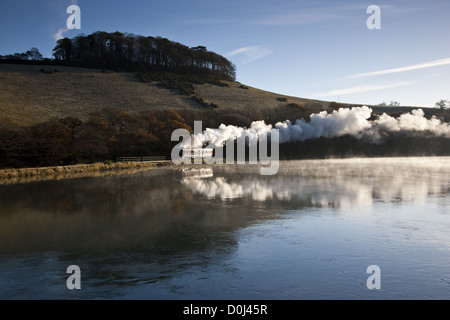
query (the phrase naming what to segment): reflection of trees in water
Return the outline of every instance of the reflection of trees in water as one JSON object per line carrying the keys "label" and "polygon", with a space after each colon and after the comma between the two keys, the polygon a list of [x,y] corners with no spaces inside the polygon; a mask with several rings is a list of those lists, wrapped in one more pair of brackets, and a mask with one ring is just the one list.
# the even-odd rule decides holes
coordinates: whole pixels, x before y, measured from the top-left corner
{"label": "reflection of trees in water", "polygon": [[55,181],[47,181],[39,183],[20,184],[1,187],[0,199],[5,213],[16,213],[12,210],[7,210],[8,206],[20,205],[22,209],[28,209],[45,212],[47,214],[59,214],[57,215],[84,213],[88,212],[96,215],[115,214],[140,214],[146,202],[159,199],[146,209],[151,210],[165,209],[167,205],[171,203],[172,198],[178,198],[177,194],[169,192],[170,188],[168,182],[156,184],[157,179],[164,179],[160,177],[154,177],[147,179],[141,175],[129,177],[112,176],[101,178],[90,178]]}
{"label": "reflection of trees in water", "polygon": [[0,250],[7,250],[87,250],[169,250],[182,250],[188,246],[209,247],[209,243],[200,241],[205,237],[203,227],[216,227],[208,211],[201,208],[191,211],[189,205],[193,194],[179,184],[179,175],[173,172],[158,176],[149,176],[109,177],[101,179],[87,179],[47,182],[30,184],[3,186],[0,195]]}

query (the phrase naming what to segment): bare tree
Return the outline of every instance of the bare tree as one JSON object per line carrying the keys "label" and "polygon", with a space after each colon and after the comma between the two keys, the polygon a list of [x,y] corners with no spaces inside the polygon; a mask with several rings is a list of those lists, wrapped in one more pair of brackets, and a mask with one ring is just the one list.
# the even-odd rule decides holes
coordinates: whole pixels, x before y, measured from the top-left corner
{"label": "bare tree", "polygon": [[436,107],[442,110],[444,110],[448,108],[450,108],[450,100],[449,100],[442,99],[435,103],[435,105]]}
{"label": "bare tree", "polygon": [[34,47],[32,48],[26,52],[26,54],[30,60],[43,60],[43,55],[40,53],[38,48]]}
{"label": "bare tree", "polygon": [[124,118],[124,113],[121,111],[113,107],[106,107],[101,110],[101,112],[102,116],[106,122],[108,126],[108,130],[109,129],[113,132],[114,132],[117,126],[121,125],[122,122]]}

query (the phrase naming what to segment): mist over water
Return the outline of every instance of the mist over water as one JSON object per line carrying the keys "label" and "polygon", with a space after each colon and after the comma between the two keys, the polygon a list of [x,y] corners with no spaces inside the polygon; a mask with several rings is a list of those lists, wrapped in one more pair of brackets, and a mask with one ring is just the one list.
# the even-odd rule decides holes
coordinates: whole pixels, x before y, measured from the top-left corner
{"label": "mist over water", "polygon": [[271,181],[261,181],[256,178],[239,179],[238,181],[228,181],[223,177],[217,177],[211,180],[191,179],[186,179],[182,182],[194,192],[209,198],[217,198],[225,201],[235,199],[248,197],[255,201],[263,202],[273,200],[288,201],[298,200],[309,201],[312,206],[329,207],[354,206],[372,206],[374,201],[380,201],[389,202],[394,200],[399,201],[411,201],[422,203],[429,195],[440,194],[447,190],[448,186],[443,186],[437,181],[421,181],[412,188],[402,179],[395,179],[381,182],[361,183],[356,179],[352,180],[326,179],[310,179],[281,177]]}
{"label": "mist over water", "polygon": [[[415,203],[424,203],[428,196],[446,194],[450,189],[450,185],[441,181],[450,181],[450,172],[447,168],[446,160],[436,160],[412,158],[378,159],[361,159],[302,161],[302,168],[293,172],[287,168],[291,162],[287,161],[280,174],[269,177],[257,177],[257,173],[235,175],[230,177],[218,176],[207,179],[187,178],[183,179],[182,183],[196,193],[209,198],[216,198],[224,201],[242,198],[250,198],[255,201],[265,202],[279,200],[287,203],[296,200],[307,201],[311,206],[328,207],[364,207],[371,206],[377,201],[389,202],[394,201],[411,201]],[[220,169],[215,168],[216,174],[220,173]]]}
{"label": "mist over water", "polygon": [[[430,195],[438,195],[448,193],[450,185],[442,181],[450,181],[450,173],[448,169],[447,158],[393,158],[374,158],[370,159],[358,158],[357,159],[303,160],[301,169],[296,167],[295,171],[289,169],[290,164],[295,165],[296,161],[285,161],[280,173],[271,177],[258,177],[252,169],[249,174],[241,173],[232,177],[232,179],[223,176],[213,177],[211,170],[211,179],[191,178],[183,178],[182,183],[194,192],[209,198],[216,198],[224,201],[240,198],[248,197],[256,201],[282,200],[288,202],[294,199],[307,200],[314,206],[335,207],[346,205],[357,205],[370,206],[376,201],[410,201],[421,203]],[[215,173],[220,173],[220,168],[216,168]],[[249,172],[247,167],[244,172]]]}
{"label": "mist over water", "polygon": [[[366,106],[361,107],[335,109],[331,114],[324,111],[311,115],[309,123],[302,119],[291,121],[278,122],[273,126],[262,121],[252,122],[249,128],[238,127],[223,124],[216,129],[207,129],[202,132],[193,135],[193,144],[195,148],[200,148],[209,143],[215,147],[222,146],[227,139],[235,140],[244,136],[248,138],[248,144],[255,144],[260,137],[266,139],[272,129],[278,129],[280,134],[280,143],[303,141],[318,138],[332,138],[349,135],[369,143],[379,144],[389,135],[395,133],[407,133],[414,134],[427,133],[437,137],[450,137],[450,125],[433,116],[429,120],[425,117],[422,109],[417,109],[401,115],[397,118],[388,115],[384,113],[375,120],[371,120],[373,110]],[[183,147],[189,147],[188,142]]]}

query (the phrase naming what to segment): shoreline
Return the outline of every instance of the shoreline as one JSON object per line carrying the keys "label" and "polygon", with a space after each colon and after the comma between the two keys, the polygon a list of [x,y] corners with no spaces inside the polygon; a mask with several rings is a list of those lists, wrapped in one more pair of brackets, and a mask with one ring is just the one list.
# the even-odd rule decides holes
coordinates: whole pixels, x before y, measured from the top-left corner
{"label": "shoreline", "polygon": [[[189,169],[210,166],[204,163],[200,164],[186,164],[176,165],[170,160],[163,160],[159,161],[135,162],[116,162],[108,164],[101,162],[89,164],[81,164],[60,166],[27,168],[18,168],[0,169],[0,186],[4,185],[26,183],[54,180],[71,179],[89,177],[101,177],[113,175],[130,174],[141,172],[146,170],[177,169]],[[333,163],[336,165],[343,161],[352,161],[357,165],[360,161],[364,162],[370,159],[373,162],[378,162],[382,163],[389,159],[396,159],[396,162],[406,165],[410,164],[418,159],[424,159],[428,158],[435,159],[450,159],[450,156],[406,156],[404,157],[360,157],[338,158],[312,159],[286,159],[280,160],[280,162],[301,161],[305,162],[316,161],[323,161]],[[260,165],[252,165],[249,166],[258,170]],[[214,164],[213,167],[222,166],[225,164]],[[428,163],[427,166],[433,166],[433,163]]]}
{"label": "shoreline", "polygon": [[89,177],[95,177],[113,174],[127,173],[131,173],[147,169],[155,169],[172,167],[175,165],[169,160],[164,161],[134,162],[118,162],[109,164],[103,163],[82,164],[48,167],[22,168],[0,169],[0,185],[7,184],[21,183],[48,180],[56,180],[72,178]]}

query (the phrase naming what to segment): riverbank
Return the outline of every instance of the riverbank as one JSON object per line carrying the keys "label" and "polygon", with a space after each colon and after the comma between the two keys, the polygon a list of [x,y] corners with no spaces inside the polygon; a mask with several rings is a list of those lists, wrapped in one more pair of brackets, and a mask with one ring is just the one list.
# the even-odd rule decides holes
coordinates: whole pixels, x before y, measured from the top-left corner
{"label": "riverbank", "polygon": [[5,184],[46,180],[71,178],[93,176],[101,176],[109,174],[130,173],[144,169],[148,169],[173,166],[172,161],[153,161],[149,162],[129,162],[105,163],[82,164],[62,166],[48,167],[9,169],[0,169],[0,184]]}

